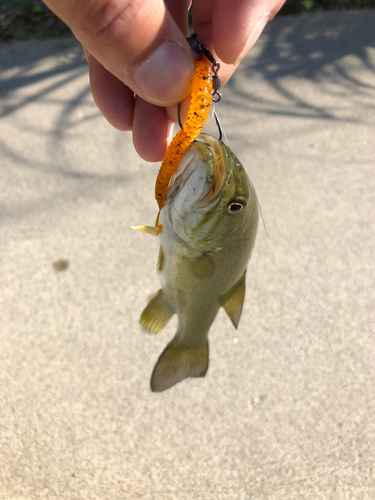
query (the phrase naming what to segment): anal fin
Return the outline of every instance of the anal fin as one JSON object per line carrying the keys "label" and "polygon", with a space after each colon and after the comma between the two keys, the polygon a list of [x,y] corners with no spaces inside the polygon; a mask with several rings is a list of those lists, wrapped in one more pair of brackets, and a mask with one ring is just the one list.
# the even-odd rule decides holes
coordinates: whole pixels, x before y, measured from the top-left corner
{"label": "anal fin", "polygon": [[173,345],[173,340],[166,348],[160,356],[154,368],[151,379],[151,388],[153,392],[161,392],[171,387],[186,378],[191,377],[204,377],[208,368],[208,340],[202,345],[191,347]]}
{"label": "anal fin", "polygon": [[173,316],[174,312],[169,305],[164,296],[162,289],[160,289],[154,297],[153,297],[144,310],[141,315],[140,322],[142,327],[146,332],[153,333],[157,333],[162,330],[172,316]]}
{"label": "anal fin", "polygon": [[237,328],[241,315],[244,301],[245,293],[245,283],[246,269],[244,274],[232,288],[229,292],[220,298],[220,304],[224,309],[228,315],[235,328]]}

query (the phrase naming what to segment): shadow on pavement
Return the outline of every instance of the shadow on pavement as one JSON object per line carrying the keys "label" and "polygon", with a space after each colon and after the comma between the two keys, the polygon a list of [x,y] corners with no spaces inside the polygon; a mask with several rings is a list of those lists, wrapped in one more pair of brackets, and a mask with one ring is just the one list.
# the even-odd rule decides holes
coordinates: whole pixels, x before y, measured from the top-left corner
{"label": "shadow on pavement", "polygon": [[[11,186],[11,196],[3,198],[2,215],[18,218],[36,211],[45,211],[49,208],[65,204],[68,198],[92,198],[115,188],[117,184],[128,182],[134,172],[124,168],[124,161],[129,149],[129,145],[123,134],[111,128],[103,118],[92,100],[86,61],[80,45],[73,37],[45,41],[33,40],[0,45],[0,150],[4,168],[3,175],[5,185]],[[98,150],[113,152],[108,159],[98,158]],[[22,189],[26,190],[28,194],[24,195]]]}
{"label": "shadow on pavement", "polygon": [[[375,68],[375,60],[367,50],[375,45],[375,33],[373,29],[373,17],[362,10],[350,12],[320,12],[309,15],[281,17],[277,23],[270,23],[261,39],[224,89],[225,97],[219,105],[225,108],[249,111],[247,123],[259,118],[256,113],[313,118],[351,122],[355,122],[357,117],[344,115],[336,105],[332,106],[329,100],[330,94],[335,97],[341,92],[345,104],[345,92],[354,93],[359,98],[374,90],[372,81],[357,77],[355,68],[359,66],[373,72]],[[64,38],[46,43],[45,41],[17,42],[0,46],[0,87],[0,119],[8,119],[30,105],[37,105],[41,115],[34,111],[34,119],[32,123],[25,121],[24,126],[38,135],[47,136],[50,153],[48,164],[43,160],[30,161],[27,148],[15,150],[11,141],[0,138],[0,147],[3,153],[19,165],[51,171],[56,168],[62,173],[74,177],[97,176],[91,172],[86,172],[54,161],[57,155],[64,158],[67,138],[72,134],[79,136],[82,123],[101,118],[91,98],[86,61],[79,43],[73,38]],[[301,92],[303,85],[318,84],[327,98],[323,101],[312,98],[310,86]],[[231,125],[231,133],[237,130],[241,134],[243,127],[241,123]],[[375,106],[367,101],[358,106]],[[300,80],[300,85],[295,85],[295,76]],[[49,114],[48,119],[43,121],[43,114]],[[268,91],[261,92],[265,84]]]}
{"label": "shadow on pavement", "polygon": [[[35,46],[36,50],[30,50],[35,41],[31,40],[30,45],[26,42],[16,42],[12,44],[3,44],[2,49],[2,56],[0,64],[0,69],[2,74],[0,92],[0,98],[5,101],[0,112],[0,119],[8,116],[15,111],[32,102],[39,100],[55,90],[69,84],[87,72],[87,63],[81,48],[75,39],[70,37],[61,40],[59,44],[37,41]],[[51,81],[38,92],[28,95],[16,102],[11,99],[13,95],[26,87],[51,80]],[[55,57],[59,62],[51,67],[51,63],[45,66],[44,61]],[[78,95],[75,106],[81,101]],[[88,85],[86,93],[90,91]],[[12,102],[6,102],[9,98]],[[15,57],[15,50],[18,55]],[[56,77],[60,77],[56,82]]]}
{"label": "shadow on pavement", "polygon": [[[303,116],[332,119],[337,119],[336,114],[318,102],[311,102],[307,93],[304,98],[295,86],[291,86],[288,77],[296,77],[301,79],[301,86],[306,81],[320,83],[323,76],[329,75],[333,84],[340,79],[340,85],[357,94],[365,93],[375,86],[358,78],[348,68],[359,65],[371,71],[375,71],[375,59],[370,57],[368,49],[375,46],[375,33],[373,27],[373,16],[368,15],[366,10],[347,12],[321,12],[309,15],[287,17],[278,19],[278,23],[271,23],[266,29],[262,40],[255,46],[248,59],[244,61],[242,69],[226,85],[226,99],[229,104],[239,101],[253,110],[259,109],[266,113]],[[282,109],[278,106],[273,107],[271,103],[259,98],[258,93],[253,92],[249,86],[244,88],[239,79],[251,77],[255,74],[261,74],[263,78],[279,97],[287,101],[288,106]],[[347,62],[349,57],[353,58],[348,66]],[[310,27],[306,31],[306,23]]]}

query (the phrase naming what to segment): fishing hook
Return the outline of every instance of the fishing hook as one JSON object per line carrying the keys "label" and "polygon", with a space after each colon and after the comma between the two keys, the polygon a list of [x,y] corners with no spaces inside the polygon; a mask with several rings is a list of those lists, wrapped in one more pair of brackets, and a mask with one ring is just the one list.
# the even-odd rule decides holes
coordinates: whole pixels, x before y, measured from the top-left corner
{"label": "fishing hook", "polygon": [[221,124],[218,116],[216,112],[216,110],[214,110],[213,113],[215,118],[216,124],[218,128],[219,132],[219,141],[222,141],[222,137],[223,137]]}
{"label": "fishing hook", "polygon": [[181,118],[180,114],[181,110],[181,102],[179,102],[178,105],[178,122],[181,130],[182,129],[182,125],[183,126],[181,122]]}
{"label": "fishing hook", "polygon": [[[221,124],[217,113],[215,109],[213,112],[213,113],[219,133],[219,141],[221,141],[223,136]],[[181,110],[181,103],[179,103],[178,106],[178,122],[181,130],[182,126],[180,114]]]}

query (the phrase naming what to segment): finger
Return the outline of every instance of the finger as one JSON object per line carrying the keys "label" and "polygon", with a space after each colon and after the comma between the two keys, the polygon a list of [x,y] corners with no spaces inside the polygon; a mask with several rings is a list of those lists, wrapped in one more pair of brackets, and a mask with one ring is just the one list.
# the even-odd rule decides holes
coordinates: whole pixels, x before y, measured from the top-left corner
{"label": "finger", "polygon": [[220,64],[220,70],[219,72],[221,80],[221,85],[224,85],[229,79],[236,69],[235,65],[224,63],[217,52],[214,45],[213,34],[213,16],[215,5],[215,0],[206,0],[200,1],[198,0],[193,3],[192,14],[192,21],[194,30],[198,35],[199,39],[205,44],[212,53],[215,58]]}
{"label": "finger", "polygon": [[[175,105],[164,110],[148,104],[137,96],[134,114],[133,142],[138,153],[142,158],[148,161],[160,161],[164,156],[170,141],[173,130],[173,122],[177,122],[177,106]],[[190,0],[181,0],[177,2],[174,0],[165,0],[166,7],[184,36],[188,37],[188,12],[190,5]],[[182,101],[191,101],[189,97]],[[168,113],[173,108],[173,113]],[[162,67],[160,71],[165,71]]]}
{"label": "finger", "polygon": [[[182,32],[184,33],[185,37],[189,36],[188,16],[188,12],[191,5],[191,0],[181,0],[177,2],[174,0],[165,0],[165,3],[174,20]],[[170,121],[174,123],[178,123],[178,109],[177,105],[175,105],[166,107],[166,112],[168,117]],[[188,96],[180,102],[181,106],[181,119],[186,118],[189,107],[190,101],[190,96]]]}
{"label": "finger", "polygon": [[227,63],[234,63],[243,58],[258,39],[269,19],[273,18],[281,7],[285,0],[232,0],[229,2],[226,0],[216,0],[213,16],[213,39],[214,45],[220,58]]}
{"label": "finger", "polygon": [[161,105],[170,105],[178,102],[189,94],[194,68],[194,60],[189,46],[183,34],[166,8],[163,0],[45,0],[46,4],[64,21],[69,25],[75,35],[99,63],[145,100]]}
{"label": "finger", "polygon": [[203,29],[205,32],[210,31],[211,41],[219,58],[227,64],[233,64],[237,65],[255,43],[263,30],[269,19],[274,17],[285,1],[285,0],[205,0],[193,5],[193,23],[197,24],[197,29]]}
{"label": "finger", "polygon": [[138,154],[147,161],[154,162],[162,160],[164,156],[168,146],[172,130],[173,124],[169,119],[166,113],[165,108],[156,106],[143,100],[136,95],[133,125],[133,144]]}
{"label": "finger", "polygon": [[164,0],[166,6],[168,10],[172,16],[175,22],[185,37],[189,36],[188,16],[188,12],[191,4],[191,0]]}
{"label": "finger", "polygon": [[94,100],[99,109],[111,125],[117,129],[123,131],[128,131],[132,129],[133,123],[134,101],[134,92],[108,71],[90,54],[85,49],[85,53],[88,63],[91,89]]}

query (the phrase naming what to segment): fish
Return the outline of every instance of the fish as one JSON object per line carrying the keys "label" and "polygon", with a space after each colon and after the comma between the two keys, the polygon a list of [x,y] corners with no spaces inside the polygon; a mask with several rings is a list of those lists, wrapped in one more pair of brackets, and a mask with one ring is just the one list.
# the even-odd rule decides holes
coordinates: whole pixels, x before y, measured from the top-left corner
{"label": "fish", "polygon": [[[254,187],[241,163],[231,149],[222,141],[210,135],[200,134],[184,154],[170,182],[166,197],[166,202],[159,215],[160,232],[157,236],[160,242],[157,270],[160,277],[161,287],[142,312],[140,319],[141,326],[147,332],[155,334],[162,330],[175,313],[178,318],[177,331],[156,362],[151,378],[151,391],[160,393],[189,377],[204,377],[207,371],[209,359],[208,333],[220,307],[224,308],[232,323],[237,329],[244,303],[246,270],[255,242],[259,217],[257,196]],[[134,228],[155,235],[155,228],[148,226],[138,226]]]}

